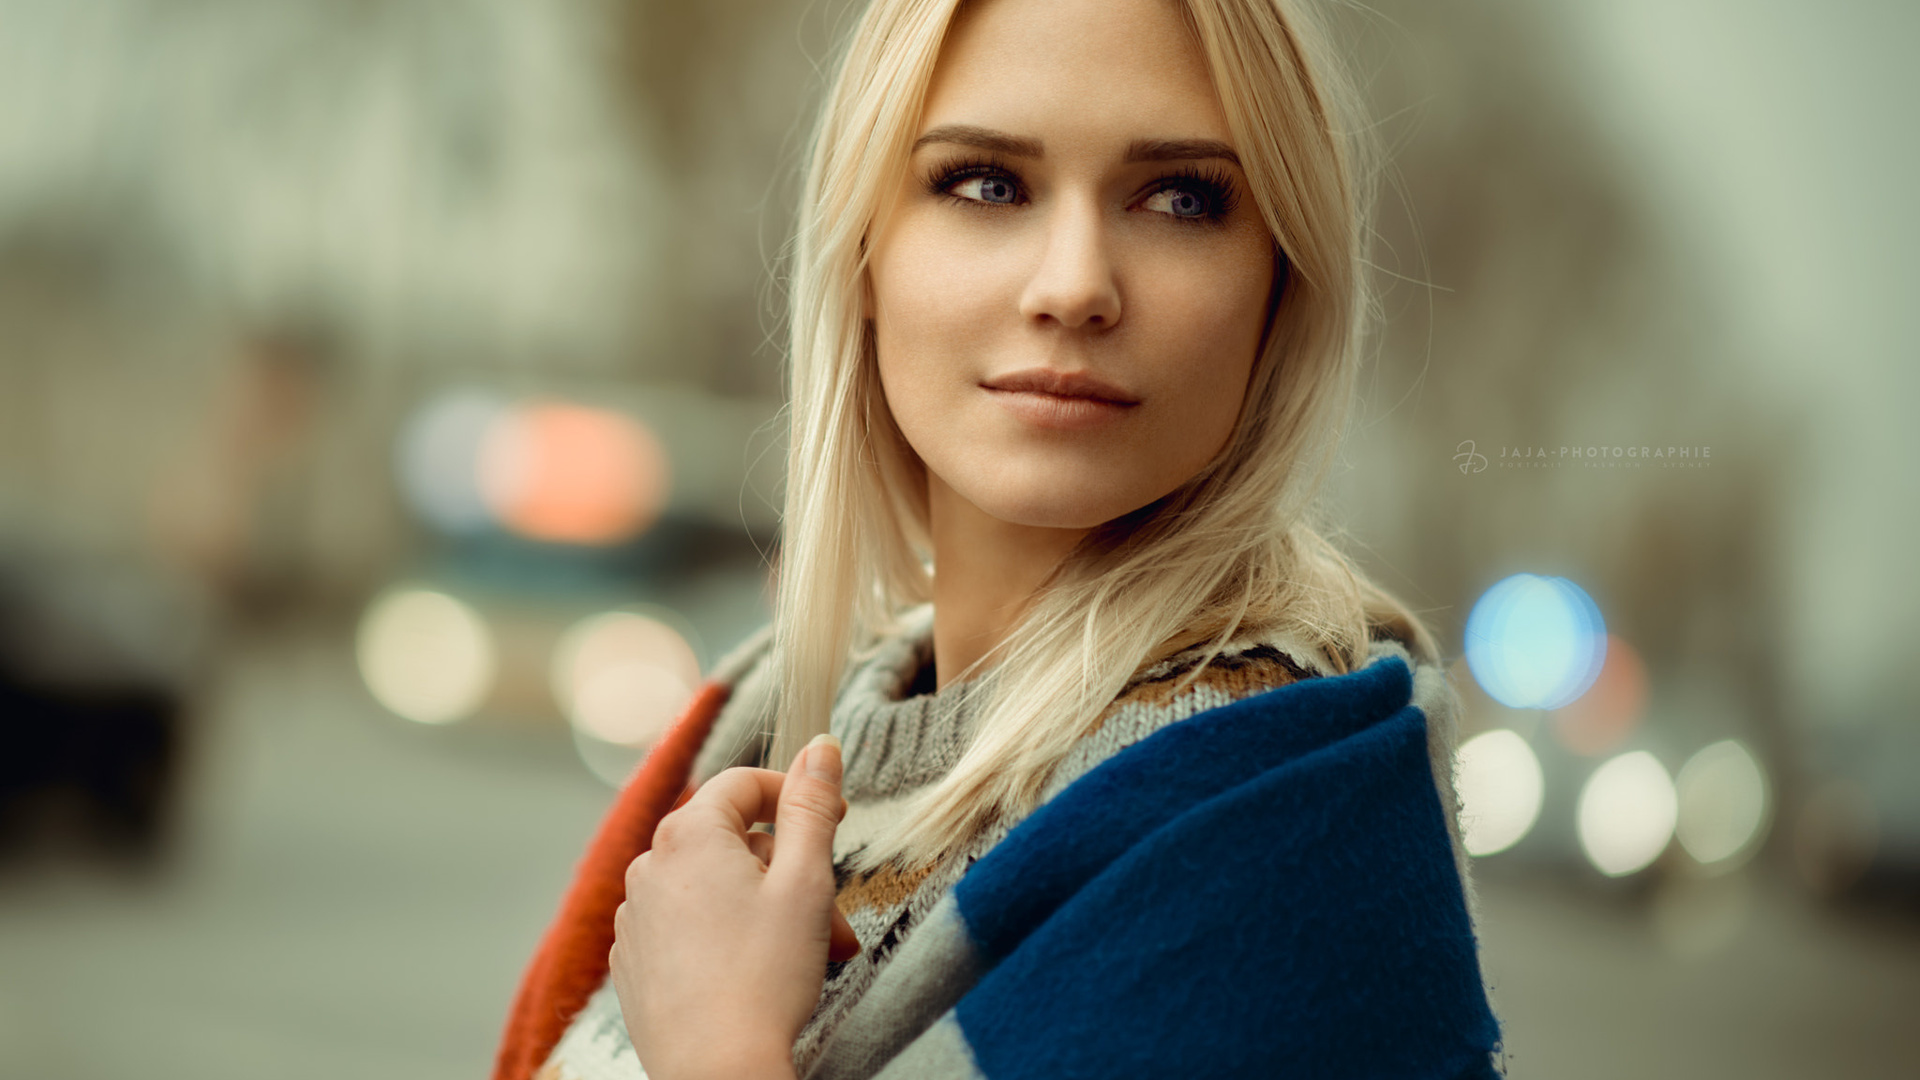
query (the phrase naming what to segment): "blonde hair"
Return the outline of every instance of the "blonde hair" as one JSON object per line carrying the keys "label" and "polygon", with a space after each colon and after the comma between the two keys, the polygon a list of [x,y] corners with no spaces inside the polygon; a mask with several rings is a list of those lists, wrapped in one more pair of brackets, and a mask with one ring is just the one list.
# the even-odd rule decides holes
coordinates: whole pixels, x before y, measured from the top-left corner
{"label": "blonde hair", "polygon": [[[1370,302],[1363,267],[1367,173],[1356,159],[1353,91],[1341,80],[1324,34],[1294,0],[1180,0],[1212,75],[1254,202],[1276,240],[1277,294],[1237,426],[1217,458],[1174,494],[1095,531],[1057,570],[996,654],[992,677],[979,679],[975,737],[949,776],[919,792],[896,828],[877,837],[859,857],[868,869],[892,858],[918,863],[950,851],[1001,814],[1031,810],[1056,766],[1143,664],[1207,642],[1217,649],[1242,629],[1268,629],[1309,642],[1337,672],[1364,662],[1371,628],[1383,627],[1430,656],[1432,644],[1417,620],[1368,581],[1311,524],[1313,504],[1347,416]],[[791,443],[773,652],[782,687],[773,760],[785,764],[811,736],[824,731],[849,656],[894,628],[899,613],[932,598],[925,472],[887,412],[861,298],[868,228],[905,170],[938,54],[960,0],[874,0],[855,28],[818,120],[800,207],[791,292]]]}

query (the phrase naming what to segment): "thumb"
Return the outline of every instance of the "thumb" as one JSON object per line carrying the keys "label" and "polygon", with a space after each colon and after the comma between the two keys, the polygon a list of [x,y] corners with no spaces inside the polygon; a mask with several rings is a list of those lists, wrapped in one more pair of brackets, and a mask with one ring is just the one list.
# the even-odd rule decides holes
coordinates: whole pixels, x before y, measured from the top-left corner
{"label": "thumb", "polygon": [[842,765],[840,741],[830,733],[816,736],[796,757],[782,784],[775,823],[778,841],[769,873],[780,874],[831,872],[833,837],[846,807],[840,792]]}

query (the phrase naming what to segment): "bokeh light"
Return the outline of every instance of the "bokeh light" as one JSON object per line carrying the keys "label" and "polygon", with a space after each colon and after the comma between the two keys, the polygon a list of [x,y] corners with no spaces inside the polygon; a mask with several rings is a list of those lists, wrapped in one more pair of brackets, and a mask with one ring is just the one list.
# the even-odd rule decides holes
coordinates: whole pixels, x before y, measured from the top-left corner
{"label": "bokeh light", "polygon": [[1580,794],[1577,810],[1577,830],[1582,847],[1591,864],[1608,876],[1624,876],[1647,867],[1664,851],[1673,835],[1679,806],[1674,785],[1664,767],[1647,751],[1634,751],[1610,759],[1592,773]]}
{"label": "bokeh light", "polygon": [[1557,709],[1578,699],[1592,684],[1602,668],[1607,646],[1605,627],[1597,607],[1583,589],[1565,579],[1521,573],[1502,580],[1489,589],[1475,605],[1466,624],[1465,655],[1476,681],[1492,698],[1511,708]]}
{"label": "bokeh light", "polygon": [[615,411],[546,401],[516,408],[489,426],[478,454],[478,488],[493,517],[508,530],[534,540],[591,545],[617,543],[641,533],[657,518],[668,496],[669,474],[666,452],[657,437],[633,419]]}
{"label": "bokeh light", "polygon": [[594,615],[572,626],[561,638],[554,651],[551,673],[554,698],[577,731],[605,743],[641,748],[651,744],[679,714],[695,692],[700,680],[698,657],[684,635],[662,619],[627,610]]}
{"label": "bokeh light", "polygon": [[1471,856],[1486,856],[1507,849],[1523,838],[1536,822],[1543,802],[1544,780],[1539,761],[1524,739],[1513,731],[1504,728],[1487,731],[1465,742],[1456,753],[1455,789],[1462,803],[1461,820],[1463,845]]}
{"label": "bokeh light", "polygon": [[1606,635],[1603,663],[1590,688],[1576,699],[1552,712],[1554,738],[1569,750],[1583,756],[1596,757],[1617,749],[1644,719],[1648,696],[1647,669],[1637,650],[1616,635]]}
{"label": "bokeh light", "polygon": [[357,638],[357,663],[367,687],[381,704],[402,717],[423,723],[446,723],[469,715],[480,705],[492,687],[496,671],[496,652],[492,636],[476,610],[446,593],[407,587],[377,597],[362,617]]}
{"label": "bokeh light", "polygon": [[1678,803],[1677,835],[1682,847],[1697,861],[1706,865],[1725,864],[1750,851],[1761,833],[1767,814],[1767,786],[1763,772],[1754,756],[1741,741],[1731,739],[1713,743],[1693,755],[1680,770],[1676,780]]}
{"label": "bokeh light", "polygon": [[473,390],[454,391],[431,399],[412,414],[403,425],[397,447],[396,468],[402,492],[410,508],[435,529],[456,535],[473,533],[492,526],[492,515],[480,489],[478,466],[482,446],[492,428],[508,414],[506,403],[493,395]]}

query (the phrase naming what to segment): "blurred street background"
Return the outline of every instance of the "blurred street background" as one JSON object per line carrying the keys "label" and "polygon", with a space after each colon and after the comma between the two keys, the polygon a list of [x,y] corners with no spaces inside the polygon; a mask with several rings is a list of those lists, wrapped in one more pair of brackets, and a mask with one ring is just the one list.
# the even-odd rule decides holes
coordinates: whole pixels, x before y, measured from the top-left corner
{"label": "blurred street background", "polygon": [[[783,454],[780,265],[808,118],[850,0],[0,0],[0,1080],[484,1076],[516,980],[615,786],[714,661],[765,620]],[[1376,225],[1384,323],[1328,503],[1348,549],[1440,631],[1468,704],[1459,769],[1487,969],[1514,1077],[1920,1077],[1920,605],[1917,249],[1919,6],[1846,0],[1816,10],[1775,0],[1383,0],[1338,18],[1388,152]]]}

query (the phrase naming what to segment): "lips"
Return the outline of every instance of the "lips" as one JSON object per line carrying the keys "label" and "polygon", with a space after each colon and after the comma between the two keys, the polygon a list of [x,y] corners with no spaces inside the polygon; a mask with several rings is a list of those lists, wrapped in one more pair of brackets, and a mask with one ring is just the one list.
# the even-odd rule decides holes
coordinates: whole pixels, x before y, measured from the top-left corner
{"label": "lips", "polygon": [[984,389],[1006,393],[1044,395],[1055,398],[1086,401],[1124,407],[1139,404],[1139,399],[1126,391],[1085,372],[1063,372],[1047,368],[1035,368],[995,377],[980,384]]}
{"label": "lips", "polygon": [[1083,372],[1063,372],[1045,368],[1037,368],[994,377],[979,384],[1012,416],[1030,427],[1058,432],[1088,431],[1116,422],[1140,403],[1140,399],[1123,389]]}

